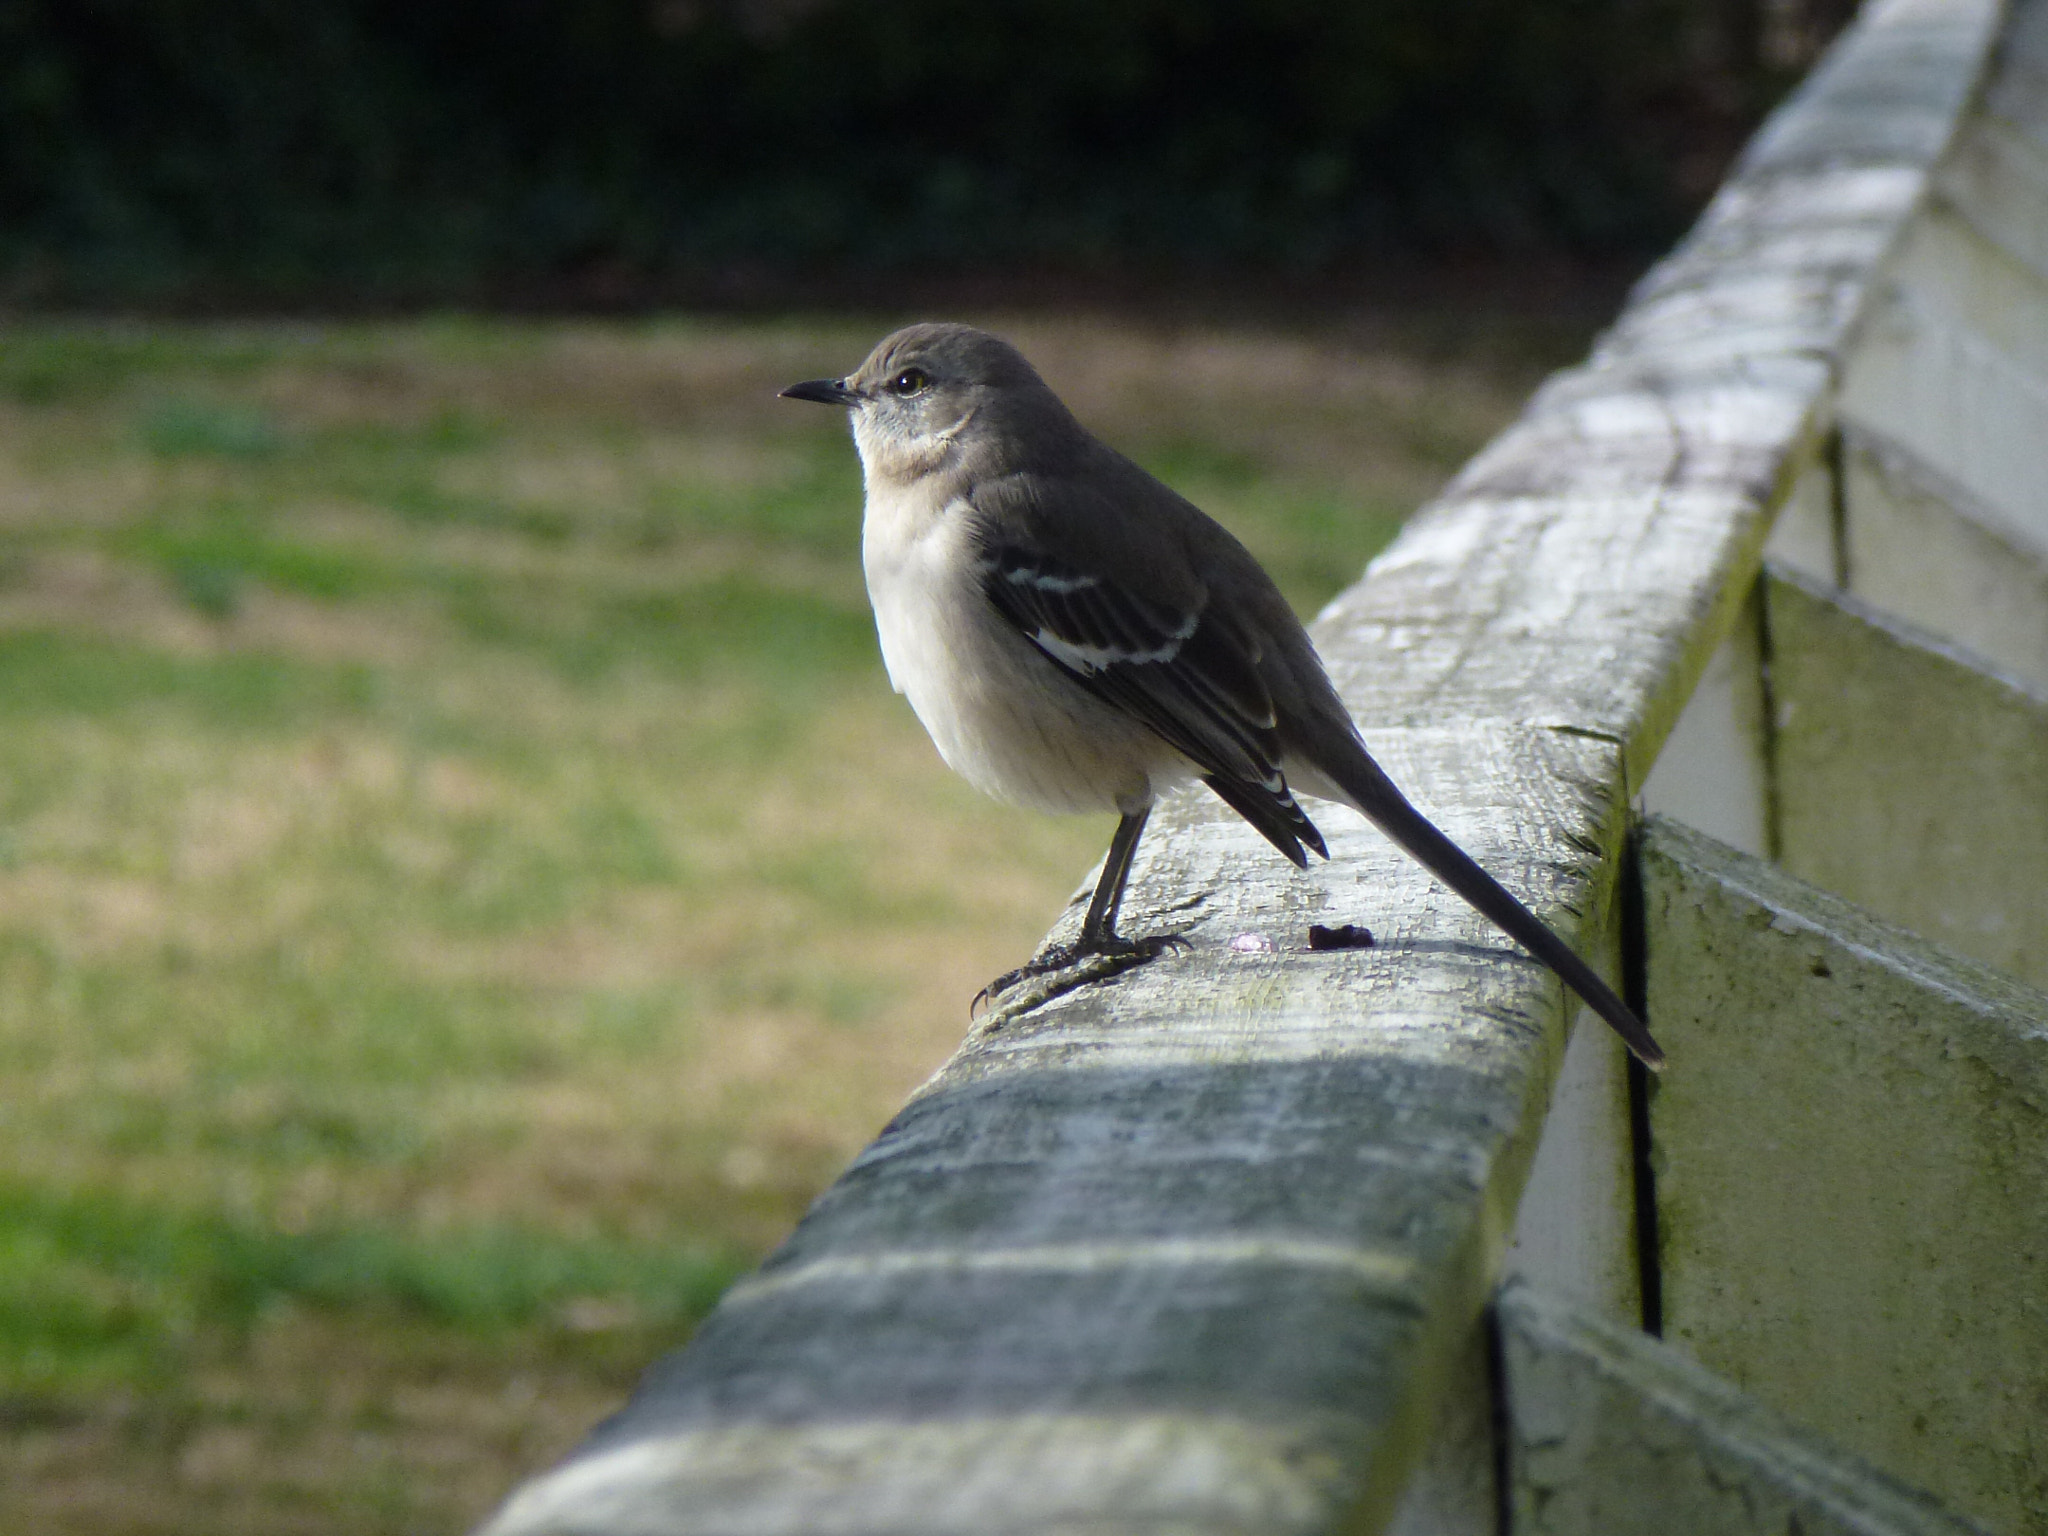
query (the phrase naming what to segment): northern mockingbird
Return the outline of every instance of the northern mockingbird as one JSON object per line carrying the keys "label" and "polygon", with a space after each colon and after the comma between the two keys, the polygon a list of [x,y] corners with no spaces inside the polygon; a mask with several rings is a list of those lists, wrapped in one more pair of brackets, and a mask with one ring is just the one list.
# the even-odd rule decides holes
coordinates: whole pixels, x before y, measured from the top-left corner
{"label": "northern mockingbird", "polygon": [[949,765],[986,793],[1009,802],[1061,813],[1114,809],[1121,817],[1077,939],[992,982],[990,992],[1097,955],[1137,964],[1179,941],[1174,935],[1129,939],[1115,932],[1117,910],[1148,815],[1161,793],[1197,777],[1298,867],[1328,849],[1292,790],[1352,805],[1468,902],[1555,971],[1654,1069],[1664,1056],[1641,1022],[1584,961],[1406,800],[1369,754],[1300,622],[1252,555],[1216,521],[1086,431],[1013,346],[963,324],[918,324],[886,337],[850,376],[795,383],[783,396],[848,408],[865,479],[863,562],[886,667]]}

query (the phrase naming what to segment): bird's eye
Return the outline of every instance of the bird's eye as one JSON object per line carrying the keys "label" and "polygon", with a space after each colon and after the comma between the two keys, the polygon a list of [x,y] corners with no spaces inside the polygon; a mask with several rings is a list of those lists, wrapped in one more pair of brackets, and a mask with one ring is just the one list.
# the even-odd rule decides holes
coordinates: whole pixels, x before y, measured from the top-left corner
{"label": "bird's eye", "polygon": [[908,397],[917,394],[929,385],[930,377],[924,370],[917,368],[910,368],[902,371],[891,380],[889,387],[897,396]]}

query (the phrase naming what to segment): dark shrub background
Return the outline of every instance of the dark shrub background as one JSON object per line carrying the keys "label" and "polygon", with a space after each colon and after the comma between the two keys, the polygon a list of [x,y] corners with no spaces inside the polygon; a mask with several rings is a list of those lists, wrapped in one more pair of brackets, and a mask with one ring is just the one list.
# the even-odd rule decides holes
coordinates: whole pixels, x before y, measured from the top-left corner
{"label": "dark shrub background", "polygon": [[1585,254],[1650,251],[1681,229],[1756,119],[1839,22],[1840,0],[1658,0],[581,0],[0,0],[0,290],[19,299],[182,295],[428,297],[492,288],[626,293],[742,269],[772,276],[819,269],[1262,266],[1324,270],[1359,255],[1539,250]]}

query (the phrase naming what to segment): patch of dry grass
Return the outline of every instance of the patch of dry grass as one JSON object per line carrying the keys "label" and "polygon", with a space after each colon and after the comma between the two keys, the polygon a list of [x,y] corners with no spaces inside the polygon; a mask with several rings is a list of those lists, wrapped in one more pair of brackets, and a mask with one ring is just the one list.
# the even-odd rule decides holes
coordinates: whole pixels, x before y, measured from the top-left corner
{"label": "patch of dry grass", "polygon": [[[883,327],[865,322],[548,324],[452,321],[340,327],[17,324],[0,333],[0,1462],[11,1524],[52,1533],[454,1531],[615,1404],[650,1355],[682,1338],[723,1279],[762,1253],[960,1037],[973,990],[1027,953],[1103,845],[1106,823],[1053,821],[986,804],[948,775],[880,671],[858,576],[858,476],[841,421],[773,398],[781,383],[850,368]],[[1087,419],[1239,530],[1304,608],[1323,602],[1521,398],[1535,361],[1405,341],[1030,319],[1007,325]]]}

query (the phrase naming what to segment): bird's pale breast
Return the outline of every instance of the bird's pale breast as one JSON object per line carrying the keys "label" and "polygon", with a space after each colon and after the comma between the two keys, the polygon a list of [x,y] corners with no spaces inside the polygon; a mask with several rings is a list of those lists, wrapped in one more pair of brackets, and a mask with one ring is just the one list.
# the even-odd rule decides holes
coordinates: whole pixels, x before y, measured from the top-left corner
{"label": "bird's pale breast", "polygon": [[1136,809],[1193,774],[1191,765],[1144,727],[1097,701],[1000,616],[982,593],[982,573],[964,503],[923,496],[921,486],[895,492],[870,484],[863,542],[865,572],[885,664],[894,688],[906,696],[947,764],[984,792],[1009,803],[1060,813]]}

